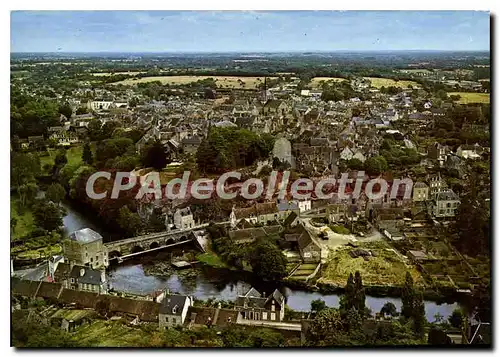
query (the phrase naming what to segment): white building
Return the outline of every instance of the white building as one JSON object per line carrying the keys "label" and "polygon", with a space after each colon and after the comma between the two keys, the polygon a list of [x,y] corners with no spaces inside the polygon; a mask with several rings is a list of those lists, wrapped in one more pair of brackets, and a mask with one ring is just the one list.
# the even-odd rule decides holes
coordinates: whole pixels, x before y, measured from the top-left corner
{"label": "white building", "polygon": [[189,296],[174,294],[164,294],[163,299],[157,299],[157,301],[161,303],[159,310],[159,324],[160,328],[165,328],[179,326],[184,324],[187,314],[189,307],[193,305],[193,299]]}
{"label": "white building", "polygon": [[177,209],[175,213],[174,214],[174,224],[177,229],[185,230],[186,229],[194,228],[195,226],[195,222],[193,216],[189,207],[187,207],[183,209]]}

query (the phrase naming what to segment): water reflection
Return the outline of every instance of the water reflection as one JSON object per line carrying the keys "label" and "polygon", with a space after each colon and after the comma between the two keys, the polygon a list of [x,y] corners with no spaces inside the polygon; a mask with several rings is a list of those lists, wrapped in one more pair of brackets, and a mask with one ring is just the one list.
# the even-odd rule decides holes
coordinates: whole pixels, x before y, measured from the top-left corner
{"label": "water reflection", "polygon": [[[208,269],[191,269],[187,271],[174,271],[167,277],[149,275],[144,272],[144,266],[160,261],[164,263],[168,262],[165,253],[152,256],[145,256],[140,260],[128,261],[118,266],[112,267],[109,271],[109,279],[113,288],[117,290],[138,294],[147,294],[157,290],[167,288],[171,291],[191,295],[204,300],[211,298],[227,300],[234,300],[238,295],[243,294],[252,286],[262,292],[269,293],[276,287],[267,285],[255,280],[250,276],[235,276],[233,272]],[[339,306],[339,295],[324,295],[319,293],[293,290],[286,287],[279,288],[286,297],[288,306],[296,311],[309,311],[311,301],[322,298],[328,306],[335,307]],[[100,233],[105,238],[109,236],[103,228],[70,205],[65,203],[67,214],[63,220],[66,231],[70,232],[88,227]],[[426,316],[429,321],[433,321],[435,313],[440,313],[445,318],[449,316],[458,304],[444,304],[438,305],[434,302],[426,301]],[[366,296],[366,305],[374,312],[378,312],[386,302],[390,301],[401,311],[401,300],[397,298]]]}

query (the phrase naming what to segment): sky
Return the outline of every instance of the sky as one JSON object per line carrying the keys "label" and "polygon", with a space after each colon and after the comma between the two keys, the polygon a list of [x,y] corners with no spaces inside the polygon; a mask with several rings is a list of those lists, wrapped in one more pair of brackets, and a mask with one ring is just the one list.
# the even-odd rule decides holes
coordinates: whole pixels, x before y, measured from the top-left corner
{"label": "sky", "polygon": [[12,11],[11,16],[11,52],[250,52],[315,51],[443,50],[481,51],[490,49],[489,12],[467,11]]}

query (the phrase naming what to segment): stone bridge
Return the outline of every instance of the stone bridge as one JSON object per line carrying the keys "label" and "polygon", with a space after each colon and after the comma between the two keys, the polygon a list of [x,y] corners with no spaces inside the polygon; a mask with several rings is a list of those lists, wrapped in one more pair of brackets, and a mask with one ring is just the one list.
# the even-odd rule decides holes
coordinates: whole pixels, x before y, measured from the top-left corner
{"label": "stone bridge", "polygon": [[120,258],[131,255],[137,255],[166,247],[194,241],[199,244],[198,237],[192,232],[205,228],[209,224],[205,224],[185,230],[179,230],[167,231],[134,237],[104,244],[108,253],[109,260]]}

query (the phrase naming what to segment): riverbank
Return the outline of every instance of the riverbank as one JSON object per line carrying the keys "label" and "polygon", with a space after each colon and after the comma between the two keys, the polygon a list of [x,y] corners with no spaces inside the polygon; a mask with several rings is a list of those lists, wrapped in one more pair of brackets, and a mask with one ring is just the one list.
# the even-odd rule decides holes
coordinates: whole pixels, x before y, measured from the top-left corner
{"label": "riverbank", "polygon": [[[313,279],[312,282],[308,282],[292,279],[285,279],[279,284],[295,290],[299,290],[307,292],[315,292],[326,295],[331,294],[343,294],[345,289],[343,285],[338,285],[316,282],[317,279]],[[232,272],[238,275],[252,275],[251,280],[256,280],[252,273],[248,271],[230,267],[226,264],[214,253],[197,254],[197,258],[202,265],[217,270],[221,270],[225,273]],[[439,303],[455,303],[460,302],[460,294],[454,289],[442,289],[440,292],[432,289],[424,289],[422,292],[425,300],[432,301]],[[398,286],[383,285],[364,285],[366,294],[375,297],[379,297],[400,298],[402,293],[402,287]]]}

